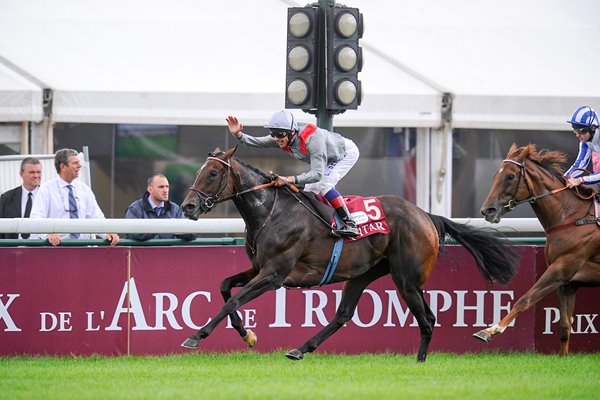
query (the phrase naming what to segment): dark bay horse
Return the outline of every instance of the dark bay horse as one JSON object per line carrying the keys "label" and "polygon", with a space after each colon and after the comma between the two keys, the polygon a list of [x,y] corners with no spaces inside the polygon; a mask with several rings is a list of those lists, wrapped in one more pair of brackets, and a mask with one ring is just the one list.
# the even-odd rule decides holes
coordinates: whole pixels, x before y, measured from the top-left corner
{"label": "dark bay horse", "polygon": [[560,354],[567,355],[569,350],[569,343],[576,291],[580,287],[600,285],[600,229],[594,218],[594,205],[589,196],[579,195],[578,190],[566,190],[566,181],[563,177],[560,165],[566,161],[566,156],[560,152],[543,150],[538,152],[533,144],[518,148],[513,144],[495,176],[489,193],[483,203],[481,211],[487,221],[494,223],[499,222],[503,215],[522,203],[530,203],[547,236],[545,251],[547,269],[537,282],[522,296],[515,302],[514,306],[500,322],[475,334],[475,337],[487,342],[495,335],[502,333],[515,318],[551,292],[557,290],[560,310]]}
{"label": "dark bay horse", "polygon": [[[335,239],[330,236],[331,227],[316,218],[310,206],[300,203],[296,194],[289,187],[274,188],[268,175],[232,157],[236,147],[224,152],[217,148],[209,156],[198,172],[194,183],[182,204],[185,215],[194,220],[220,202],[231,198],[244,220],[247,230],[246,251],[251,261],[251,268],[223,280],[220,289],[226,304],[210,322],[182,343],[183,347],[196,349],[201,339],[206,338],[225,317],[230,316],[233,326],[249,346],[254,346],[256,334],[244,328],[236,310],[267,291],[287,287],[309,287],[319,285],[328,265]],[[400,197],[383,195],[379,199],[391,234],[377,234],[345,244],[336,270],[330,283],[345,281],[340,304],[332,321],[299,348],[289,351],[286,355],[289,359],[300,360],[306,352],[311,352],[352,318],[357,304],[365,288],[372,282],[385,275],[390,274],[400,294],[418,322],[420,330],[420,343],[416,360],[425,361],[435,321],[435,317],[423,296],[423,286],[431,274],[447,233],[472,254],[482,275],[489,281],[507,283],[516,273],[517,258],[510,244],[491,233],[453,222],[443,217],[429,214]],[[232,297],[231,289],[235,287],[242,288]]]}

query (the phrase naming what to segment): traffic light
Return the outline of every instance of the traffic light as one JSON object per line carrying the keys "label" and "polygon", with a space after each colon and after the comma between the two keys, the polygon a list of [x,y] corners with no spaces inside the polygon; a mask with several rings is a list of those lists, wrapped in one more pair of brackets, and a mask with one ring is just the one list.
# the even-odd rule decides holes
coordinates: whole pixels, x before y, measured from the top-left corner
{"label": "traffic light", "polygon": [[361,104],[362,96],[361,83],[358,79],[358,74],[362,69],[363,62],[362,49],[359,45],[359,40],[363,35],[364,28],[363,17],[357,8],[343,7],[335,7],[328,8],[327,19],[327,109],[335,113],[340,113],[348,109],[356,109]]}
{"label": "traffic light", "polygon": [[317,6],[288,8],[287,42],[286,80],[285,101],[285,109],[296,109],[313,110],[317,108],[318,99],[319,59],[320,38],[319,19],[320,14]]}

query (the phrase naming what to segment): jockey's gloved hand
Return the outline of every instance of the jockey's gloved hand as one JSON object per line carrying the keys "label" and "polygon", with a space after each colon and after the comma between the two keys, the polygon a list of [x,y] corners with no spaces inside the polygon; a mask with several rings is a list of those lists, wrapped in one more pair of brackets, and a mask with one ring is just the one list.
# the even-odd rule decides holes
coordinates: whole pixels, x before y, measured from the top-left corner
{"label": "jockey's gloved hand", "polygon": [[274,186],[279,187],[289,185],[289,183],[286,177],[282,177],[271,172],[270,170],[270,178],[271,180],[274,184]]}

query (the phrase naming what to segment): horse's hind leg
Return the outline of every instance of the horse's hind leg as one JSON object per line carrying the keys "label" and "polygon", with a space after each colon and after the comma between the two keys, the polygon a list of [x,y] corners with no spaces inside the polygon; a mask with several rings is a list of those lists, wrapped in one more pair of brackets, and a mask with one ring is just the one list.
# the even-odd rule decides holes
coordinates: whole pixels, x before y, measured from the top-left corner
{"label": "horse's hind leg", "polygon": [[424,297],[423,291],[420,287],[418,292],[421,298],[421,303],[423,306],[424,316],[424,320],[422,324],[418,318],[420,331],[420,343],[417,358],[417,362],[424,362],[428,353],[428,349],[432,336],[433,329],[435,325],[436,319],[427,302]]}
{"label": "horse's hind leg", "polygon": [[559,288],[557,292],[559,301],[560,319],[559,338],[560,336],[560,354],[563,356],[567,356],[569,352],[569,346],[571,330],[571,321],[573,316],[575,301],[576,288],[566,285]]}
{"label": "horse's hind leg", "polygon": [[[416,319],[418,323],[420,331],[420,342],[417,357],[417,362],[424,362],[428,353],[428,348],[431,340],[436,318],[435,317],[424,297],[422,288],[419,286],[417,277],[401,277],[395,276],[392,272],[392,276],[400,294],[406,302],[408,307]],[[402,269],[407,271],[406,266]]]}
{"label": "horse's hind leg", "polygon": [[[229,277],[225,279],[221,282],[220,291],[225,303],[232,297],[231,290],[234,287],[241,287],[245,285],[253,278],[257,275],[258,271],[252,267],[242,272]],[[229,315],[232,325],[240,335],[249,347],[254,347],[257,340],[256,334],[250,329],[246,330],[237,312],[237,311]]]}
{"label": "horse's hind leg", "polygon": [[286,355],[289,359],[296,360],[302,360],[304,353],[312,352],[328,338],[352,318],[356,307],[364,289],[373,281],[388,273],[387,263],[381,262],[362,275],[345,282],[342,293],[342,297],[334,318],[323,329],[297,349],[290,350]]}

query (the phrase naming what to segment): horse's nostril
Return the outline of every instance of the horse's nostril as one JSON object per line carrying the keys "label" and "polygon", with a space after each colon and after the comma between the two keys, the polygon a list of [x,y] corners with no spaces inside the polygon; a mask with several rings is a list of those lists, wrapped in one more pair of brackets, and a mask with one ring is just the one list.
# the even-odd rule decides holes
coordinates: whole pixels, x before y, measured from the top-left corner
{"label": "horse's nostril", "polygon": [[486,216],[494,214],[496,212],[496,208],[494,207],[488,207],[486,208],[482,208],[480,211],[482,215]]}

